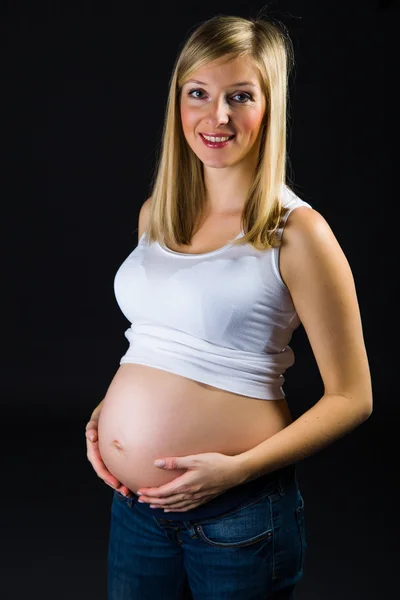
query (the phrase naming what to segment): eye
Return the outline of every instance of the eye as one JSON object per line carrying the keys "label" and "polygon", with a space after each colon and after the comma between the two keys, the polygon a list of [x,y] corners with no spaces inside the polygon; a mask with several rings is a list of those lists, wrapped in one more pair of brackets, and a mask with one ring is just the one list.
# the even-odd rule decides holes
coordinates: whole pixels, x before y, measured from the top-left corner
{"label": "eye", "polygon": [[[245,101],[248,101],[252,99],[251,95],[246,93],[239,93],[234,96],[243,96]],[[239,103],[246,103],[244,102],[240,102],[239,100]]]}
{"label": "eye", "polygon": [[[248,101],[252,100],[252,96],[248,93],[237,93],[231,98],[239,97],[237,96],[242,96],[244,100],[235,101],[236,103],[241,104],[247,103]],[[193,98],[196,99],[202,99],[201,97],[193,95],[198,93],[203,95],[203,91],[199,89],[194,89],[188,92],[188,96]]]}
{"label": "eye", "polygon": [[196,99],[198,98],[198,96],[194,96],[191,94],[198,93],[203,93],[202,90],[196,89],[195,89],[188,92],[188,96],[189,96]]}

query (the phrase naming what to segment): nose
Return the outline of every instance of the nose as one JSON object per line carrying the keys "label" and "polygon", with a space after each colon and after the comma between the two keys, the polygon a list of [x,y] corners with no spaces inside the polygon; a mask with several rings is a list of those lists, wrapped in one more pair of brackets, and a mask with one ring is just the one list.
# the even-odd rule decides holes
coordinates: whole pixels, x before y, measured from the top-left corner
{"label": "nose", "polygon": [[229,107],[223,98],[209,103],[209,113],[207,119],[207,123],[209,123],[212,129],[216,129],[219,125],[228,123],[230,119]]}

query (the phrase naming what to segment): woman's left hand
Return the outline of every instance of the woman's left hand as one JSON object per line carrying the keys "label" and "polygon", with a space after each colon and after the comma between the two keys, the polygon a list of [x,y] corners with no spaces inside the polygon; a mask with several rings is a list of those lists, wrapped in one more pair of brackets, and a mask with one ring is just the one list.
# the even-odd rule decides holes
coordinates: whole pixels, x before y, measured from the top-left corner
{"label": "woman's left hand", "polygon": [[242,481],[238,468],[238,464],[235,456],[230,456],[214,452],[179,457],[170,457],[164,458],[165,466],[161,467],[155,461],[155,466],[169,470],[187,468],[185,473],[163,486],[150,488],[140,488],[137,492],[141,500],[150,503],[153,507],[165,509],[165,512],[183,512],[195,508],[221,494],[230,488],[239,485]]}

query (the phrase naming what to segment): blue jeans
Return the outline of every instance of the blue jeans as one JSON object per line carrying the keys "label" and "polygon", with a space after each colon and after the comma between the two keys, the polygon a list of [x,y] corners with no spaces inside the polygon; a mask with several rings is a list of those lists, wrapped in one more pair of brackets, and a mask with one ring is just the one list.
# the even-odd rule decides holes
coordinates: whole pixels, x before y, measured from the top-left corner
{"label": "blue jeans", "polygon": [[302,577],[305,551],[307,547],[305,531],[304,502],[297,483],[294,464],[272,473],[262,489],[235,507],[213,518],[187,520],[184,512],[180,513],[180,521],[151,516],[147,507],[142,511],[136,496],[128,499],[115,490],[111,510],[111,523],[108,554],[108,600],[294,600],[294,587]]}

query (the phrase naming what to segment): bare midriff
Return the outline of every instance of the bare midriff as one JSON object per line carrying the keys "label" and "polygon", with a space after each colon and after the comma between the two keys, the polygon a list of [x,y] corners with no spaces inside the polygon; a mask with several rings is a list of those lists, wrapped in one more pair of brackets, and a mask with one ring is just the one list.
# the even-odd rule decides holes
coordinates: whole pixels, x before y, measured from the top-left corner
{"label": "bare midriff", "polygon": [[120,366],[110,385],[103,402],[99,420],[99,450],[106,467],[122,483],[135,493],[142,487],[158,487],[183,474],[184,470],[164,471],[154,466],[154,459],[170,456],[181,456],[209,452],[217,452],[233,456],[253,448],[291,423],[293,419],[285,399],[273,400],[261,400],[223,390],[165,371],[148,366],[128,363]]}

